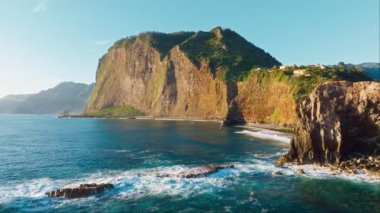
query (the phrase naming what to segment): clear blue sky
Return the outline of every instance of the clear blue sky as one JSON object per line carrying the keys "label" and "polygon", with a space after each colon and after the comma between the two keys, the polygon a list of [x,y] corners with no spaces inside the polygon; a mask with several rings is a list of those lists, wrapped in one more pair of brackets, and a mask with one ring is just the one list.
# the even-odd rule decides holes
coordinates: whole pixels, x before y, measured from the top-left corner
{"label": "clear blue sky", "polygon": [[318,0],[314,1],[296,0],[236,0],[232,1],[210,0],[132,0],[0,0],[0,97],[6,94],[32,93],[53,86],[62,81],[94,82],[98,60],[115,40],[144,31],[159,31],[163,32],[209,30],[217,25],[234,30],[251,42],[267,51],[284,64],[311,64],[315,63],[334,64],[340,61],[355,63],[371,61],[379,62],[379,0]]}

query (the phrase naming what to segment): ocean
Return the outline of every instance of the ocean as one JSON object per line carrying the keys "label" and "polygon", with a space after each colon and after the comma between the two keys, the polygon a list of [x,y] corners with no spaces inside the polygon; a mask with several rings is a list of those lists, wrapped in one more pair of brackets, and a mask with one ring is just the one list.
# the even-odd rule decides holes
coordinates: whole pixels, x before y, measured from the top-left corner
{"label": "ocean", "polygon": [[[244,129],[237,127],[220,127],[220,123],[210,122],[142,120],[100,119],[59,119],[52,115],[0,115],[0,212],[234,212],[380,212],[380,179],[363,175],[350,176],[346,175],[333,175],[328,169],[317,169],[311,165],[279,168],[274,165],[274,161],[282,154],[286,153],[289,144],[287,139],[270,131],[258,131]],[[87,198],[70,199],[46,197],[45,192],[61,188],[78,186],[82,183],[111,183],[115,186],[113,190]],[[205,177],[191,179],[172,177],[157,177],[157,174],[173,174],[211,164],[234,164],[235,168],[224,169]],[[307,172],[301,176],[294,171],[298,168],[303,168]],[[283,175],[273,175],[277,170]]]}

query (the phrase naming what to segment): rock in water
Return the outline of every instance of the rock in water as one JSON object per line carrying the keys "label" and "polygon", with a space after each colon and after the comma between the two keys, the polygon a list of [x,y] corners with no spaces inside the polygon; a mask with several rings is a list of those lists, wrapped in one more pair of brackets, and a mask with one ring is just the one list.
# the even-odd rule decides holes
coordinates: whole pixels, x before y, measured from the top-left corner
{"label": "rock in water", "polygon": [[47,192],[44,194],[50,197],[54,197],[75,198],[81,198],[91,196],[114,188],[113,184],[98,184],[92,183],[94,184],[81,184],[79,187],[75,188],[67,188],[59,189],[55,191]]}
{"label": "rock in water", "polygon": [[298,122],[296,130],[296,135],[292,140],[289,153],[283,157],[288,161],[298,161],[302,163],[318,162],[325,163],[337,163],[348,158],[352,153],[361,153],[365,155],[380,155],[380,82],[360,82],[354,83],[342,81],[324,83],[319,86],[304,100],[297,107]]}
{"label": "rock in water", "polygon": [[299,174],[305,174],[305,171],[302,169],[296,169],[296,173]]}
{"label": "rock in water", "polygon": [[179,174],[178,177],[187,178],[195,178],[207,176],[211,174],[215,173],[223,169],[230,168],[234,168],[234,165],[218,165],[220,166],[214,165],[209,165],[211,166],[202,167],[198,169],[191,171],[189,171],[182,173]]}
{"label": "rock in water", "polygon": [[217,172],[223,169],[232,168],[234,168],[234,165],[230,164],[231,165],[213,165],[205,166],[197,168],[189,169],[188,171],[182,172],[178,174],[172,174],[174,175],[168,174],[159,174],[156,176],[161,177],[168,177],[187,178],[194,178],[205,177],[209,175]]}

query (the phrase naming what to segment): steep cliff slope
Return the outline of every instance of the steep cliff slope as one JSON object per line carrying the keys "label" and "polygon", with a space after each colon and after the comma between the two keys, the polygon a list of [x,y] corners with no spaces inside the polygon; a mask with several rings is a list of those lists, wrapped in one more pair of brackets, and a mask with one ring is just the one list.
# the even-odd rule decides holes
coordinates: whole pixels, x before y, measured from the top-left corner
{"label": "steep cliff slope", "polygon": [[295,111],[296,103],[294,96],[294,88],[296,84],[291,76],[288,76],[281,72],[272,70],[273,71],[255,71],[251,72],[247,79],[238,83],[238,95],[232,101],[229,106],[229,111],[225,121],[228,124],[240,123],[244,122],[253,123],[268,123],[280,125],[294,125],[296,121]]}
{"label": "steep cliff slope", "polygon": [[376,82],[360,82],[354,83],[339,81],[326,83],[319,86],[311,93],[309,97],[302,101],[297,107],[298,124],[296,130],[296,137],[292,140],[290,151],[285,157],[287,161],[299,161],[303,163],[312,162],[331,163],[335,163],[345,159],[354,153],[360,153],[368,155],[380,155],[380,83]]}
{"label": "steep cliff slope", "polygon": [[130,105],[142,111],[147,115],[158,116],[185,117],[211,119],[222,119],[226,116],[229,104],[238,94],[238,87],[235,80],[247,75],[253,67],[272,67],[281,64],[267,53],[247,41],[236,33],[228,29],[216,28],[209,32],[183,32],[170,34],[156,33],[146,33],[118,41],[109,49],[108,53],[100,59],[96,79],[96,86],[87,106],[86,113],[90,113],[110,107]]}

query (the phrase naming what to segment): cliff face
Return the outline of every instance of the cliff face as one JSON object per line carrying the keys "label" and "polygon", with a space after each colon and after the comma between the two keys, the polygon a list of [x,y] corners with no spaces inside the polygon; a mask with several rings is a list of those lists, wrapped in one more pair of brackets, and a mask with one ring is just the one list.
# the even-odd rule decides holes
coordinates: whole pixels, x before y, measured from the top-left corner
{"label": "cliff face", "polygon": [[[240,90],[245,94],[250,94],[249,87],[255,87],[254,81],[244,86],[238,84],[231,78],[238,78],[247,71],[256,66],[263,67],[270,67],[281,64],[264,51],[248,42],[232,31],[216,28],[209,32],[164,34],[158,33],[148,33],[122,40],[109,49],[108,53],[100,59],[96,79],[96,85],[87,107],[86,112],[94,111],[114,106],[130,105],[149,115],[161,117],[165,116],[176,117],[214,119],[224,119],[228,113],[230,102],[235,99],[239,101],[238,107],[242,108],[257,100],[236,99]],[[277,108],[271,108],[262,113],[263,117],[257,118],[248,114],[247,110],[241,111],[247,115],[248,121],[255,121],[268,120],[266,116],[274,113],[268,112]],[[275,92],[280,88],[284,94],[288,92],[287,88],[283,90],[283,85],[275,85],[263,90],[256,90],[262,93],[269,91]],[[283,122],[280,118],[279,122]]]}
{"label": "cliff face", "polygon": [[292,161],[297,160],[303,163],[308,162],[335,163],[345,159],[354,153],[359,153],[371,155],[380,155],[380,83],[376,82],[362,82],[354,83],[338,81],[323,84],[316,88],[310,95],[297,106],[298,125],[296,129],[296,135],[291,144],[290,152],[285,157]]}
{"label": "cliff face", "polygon": [[295,112],[296,104],[292,92],[292,85],[288,82],[276,79],[273,75],[269,74],[263,77],[258,74],[251,74],[245,82],[238,83],[238,95],[230,105],[229,113],[226,120],[231,123],[238,123],[242,121],[250,123],[268,123],[282,125],[294,125],[296,122],[296,116]]}
{"label": "cliff face", "polygon": [[211,73],[210,68],[206,63],[201,63],[199,68],[192,64],[186,56],[180,51],[178,47],[173,48],[161,61],[159,52],[152,47],[144,47],[141,41],[136,41],[136,43],[125,48],[119,48],[111,49],[107,55],[102,58],[98,71],[96,85],[94,92],[87,107],[87,111],[97,110],[112,106],[127,105],[133,106],[149,115],[156,116],[223,118],[227,109],[227,85],[213,77]]}

